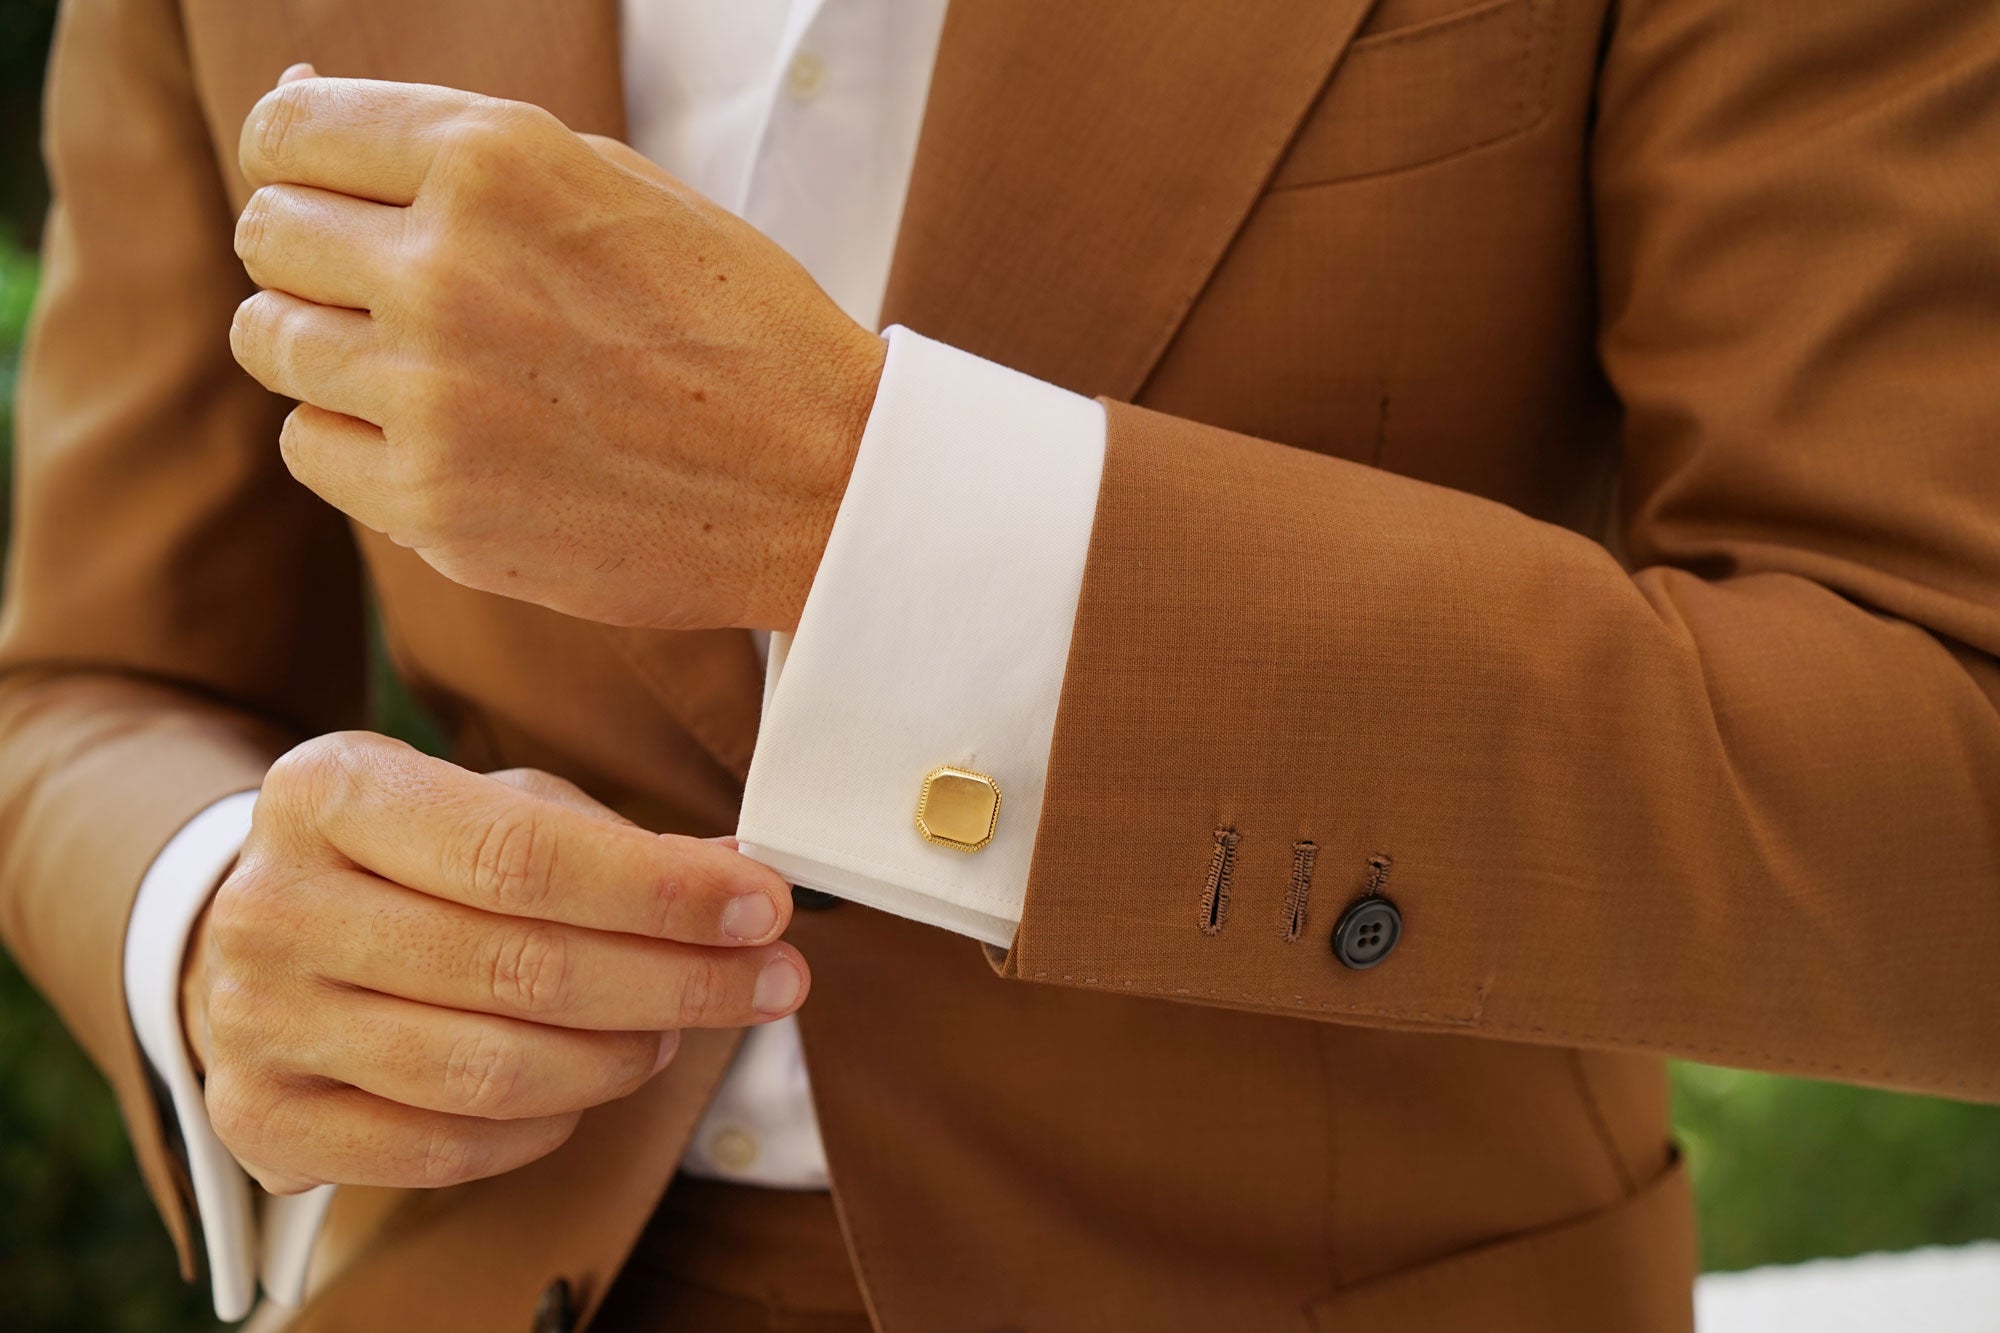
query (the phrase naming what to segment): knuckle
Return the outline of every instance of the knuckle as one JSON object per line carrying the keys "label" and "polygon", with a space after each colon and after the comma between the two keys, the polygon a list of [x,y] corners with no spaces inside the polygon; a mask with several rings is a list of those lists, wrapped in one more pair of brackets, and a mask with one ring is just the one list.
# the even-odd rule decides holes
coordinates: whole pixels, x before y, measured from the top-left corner
{"label": "knuckle", "polygon": [[535,915],[546,906],[552,892],[556,836],[548,823],[532,806],[511,809],[484,822],[471,857],[472,886],[476,894],[511,915]]}
{"label": "knuckle", "polygon": [[235,254],[247,264],[254,266],[270,231],[272,208],[271,187],[265,186],[252,193],[239,217],[234,238]]}
{"label": "knuckle", "polygon": [[448,320],[461,303],[464,286],[454,244],[449,240],[450,228],[428,234],[413,234],[404,241],[397,259],[398,275],[397,290],[404,295],[399,307],[422,328],[434,328]]}
{"label": "knuckle", "polygon": [[238,1156],[261,1155],[271,1140],[271,1129],[278,1102],[258,1081],[218,1068],[210,1072],[202,1091],[211,1125],[220,1139]]}
{"label": "knuckle", "polygon": [[367,732],[332,732],[307,740],[280,757],[266,775],[263,790],[280,806],[304,812],[310,822],[316,823],[364,795],[370,765],[380,746],[380,739]]}
{"label": "knuckle", "polygon": [[259,950],[265,935],[265,889],[260,872],[255,867],[242,867],[230,875],[218,889],[209,906],[204,930],[219,959],[225,961],[247,957]]}
{"label": "knuckle", "polygon": [[254,371],[268,360],[268,344],[272,335],[273,298],[266,292],[260,291],[244,299],[237,307],[232,317],[230,335],[232,351],[238,361]]}
{"label": "knuckle", "polygon": [[306,120],[307,112],[304,98],[295,85],[278,91],[268,97],[255,131],[255,149],[265,167],[274,174],[282,174],[289,168],[292,148],[297,132]]}
{"label": "knuckle", "polygon": [[504,171],[512,152],[510,127],[513,119],[501,110],[502,104],[480,102],[461,110],[440,133],[437,153],[433,161],[432,173],[449,187],[461,190],[474,189],[490,183]]}
{"label": "knuckle", "polygon": [[278,443],[281,460],[293,478],[303,480],[308,474],[305,452],[307,447],[305,424],[303,419],[304,407],[300,406],[292,409],[286,416],[281,426]]}
{"label": "knuckle", "polygon": [[494,1001],[505,1009],[533,1015],[560,1012],[568,1007],[573,986],[570,947],[565,933],[533,924],[501,935],[489,971],[490,992]]}
{"label": "knuckle", "polygon": [[452,1046],[443,1071],[446,1096],[464,1113],[485,1117],[498,1117],[509,1110],[521,1090],[524,1066],[516,1049],[500,1035],[481,1031],[459,1038]]}
{"label": "knuckle", "polygon": [[542,168],[541,154],[557,130],[566,138],[574,137],[551,112],[531,104],[481,97],[468,102],[440,132],[430,178],[441,186],[445,198],[469,205],[494,188],[516,182],[520,174]]}
{"label": "knuckle", "polygon": [[275,873],[261,857],[252,857],[242,861],[217,890],[208,907],[203,929],[214,954],[217,975],[227,977],[235,966],[261,963],[276,954],[296,954],[300,933],[301,902],[297,882]]}
{"label": "knuckle", "polygon": [[484,1154],[474,1137],[455,1127],[438,1126],[424,1132],[416,1145],[414,1167],[417,1184],[423,1187],[436,1188],[462,1183],[484,1174],[481,1167]]}
{"label": "knuckle", "polygon": [[727,982],[722,965],[707,953],[696,953],[682,963],[679,993],[680,1014],[684,1025],[695,1025],[717,1013],[726,1000]]}
{"label": "knuckle", "polygon": [[298,1193],[326,1179],[315,1159],[315,1116],[303,1110],[296,1091],[277,1083],[223,1069],[212,1069],[202,1090],[210,1123],[217,1136],[251,1176],[272,1193]]}
{"label": "knuckle", "polygon": [[205,1016],[212,1036],[219,1047],[235,1048],[238,1039],[261,1026],[263,1005],[250,987],[232,978],[223,978],[210,987],[203,999]]}
{"label": "knuckle", "polygon": [[335,732],[320,735],[298,744],[279,758],[268,772],[264,785],[267,792],[276,789],[288,793],[296,791],[307,793],[316,792],[328,782],[340,779],[354,766],[358,744],[351,733]]}

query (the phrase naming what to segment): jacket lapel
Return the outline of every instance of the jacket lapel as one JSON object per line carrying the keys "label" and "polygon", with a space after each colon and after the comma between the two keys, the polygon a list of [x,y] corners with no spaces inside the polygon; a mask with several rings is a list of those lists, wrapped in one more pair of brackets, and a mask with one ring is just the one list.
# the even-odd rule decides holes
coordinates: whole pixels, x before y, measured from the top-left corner
{"label": "jacket lapel", "polygon": [[885,304],[883,318],[1079,392],[1134,398],[1236,233],[1289,140],[1375,0],[1276,0],[1251,6],[1197,2],[1076,4],[1071,0],[954,0],[949,10]]}

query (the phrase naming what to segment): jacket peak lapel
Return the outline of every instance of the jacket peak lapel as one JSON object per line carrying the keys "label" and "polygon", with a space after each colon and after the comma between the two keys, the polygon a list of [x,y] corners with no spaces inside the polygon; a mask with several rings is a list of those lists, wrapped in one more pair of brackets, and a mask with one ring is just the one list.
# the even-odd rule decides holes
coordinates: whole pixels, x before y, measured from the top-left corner
{"label": "jacket peak lapel", "polygon": [[1060,0],[953,0],[947,18],[884,310],[884,323],[896,323],[1081,392],[1127,398],[1138,394],[1374,0],[1273,0],[1253,6],[1194,2],[1073,4]]}

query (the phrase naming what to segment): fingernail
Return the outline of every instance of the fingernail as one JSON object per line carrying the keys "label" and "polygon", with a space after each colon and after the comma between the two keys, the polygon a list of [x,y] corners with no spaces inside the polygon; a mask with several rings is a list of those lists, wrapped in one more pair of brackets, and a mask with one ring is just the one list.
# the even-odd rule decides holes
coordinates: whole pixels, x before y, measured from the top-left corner
{"label": "fingernail", "polygon": [[677,1052],[682,1037],[678,1030],[670,1030],[661,1034],[660,1047],[652,1073],[656,1074],[672,1060]]}
{"label": "fingernail", "polygon": [[803,980],[797,967],[789,958],[779,957],[768,963],[758,977],[753,994],[753,1005],[759,1012],[776,1015],[788,1012],[797,1002],[801,993]]}
{"label": "fingernail", "polygon": [[757,941],[766,938],[777,923],[778,915],[776,906],[768,895],[759,891],[735,897],[726,905],[721,918],[721,929],[727,937],[741,941]]}

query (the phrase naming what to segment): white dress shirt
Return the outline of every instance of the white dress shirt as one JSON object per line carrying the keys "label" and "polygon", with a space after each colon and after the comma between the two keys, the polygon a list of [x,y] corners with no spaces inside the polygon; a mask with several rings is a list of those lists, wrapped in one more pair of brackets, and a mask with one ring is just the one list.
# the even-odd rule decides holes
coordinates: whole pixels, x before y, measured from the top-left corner
{"label": "white dress shirt", "polygon": [[[1103,458],[1104,414],[1096,403],[897,328],[844,499],[796,634],[770,637],[764,709],[738,830],[743,849],[798,883],[1004,946],[1018,924]],[[794,255],[850,317],[876,328],[947,0],[623,0],[622,50],[630,141],[639,151],[755,225]],[[189,927],[243,842],[253,798],[247,793],[210,806],[168,844],[143,882],[127,934],[126,987],[139,1044],[164,1081],[187,1148],[219,1317],[245,1314],[258,1277],[273,1299],[296,1304],[332,1186],[293,1199],[260,1198],[209,1127],[178,1019],[178,978]],[[683,1169],[714,1178],[779,1187],[824,1188],[828,1177],[794,1019],[752,1029],[690,1144]],[[991,844],[970,854],[927,843],[916,830],[915,805],[924,775],[946,764],[992,776],[1003,800]]]}

